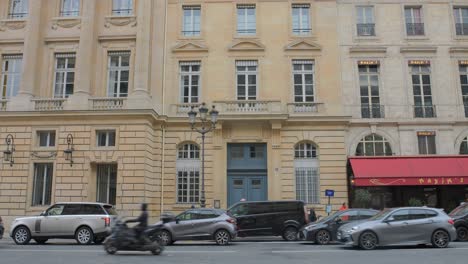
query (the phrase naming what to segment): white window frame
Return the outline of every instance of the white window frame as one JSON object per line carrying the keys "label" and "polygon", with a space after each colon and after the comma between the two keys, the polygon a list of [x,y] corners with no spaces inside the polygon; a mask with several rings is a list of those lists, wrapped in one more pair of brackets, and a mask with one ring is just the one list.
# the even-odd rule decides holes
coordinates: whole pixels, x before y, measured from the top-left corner
{"label": "white window frame", "polygon": [[112,5],[112,15],[115,16],[129,16],[133,14],[133,0],[113,0]]}
{"label": "white window frame", "polygon": [[[312,31],[311,25],[310,4],[292,4],[292,31],[293,35],[310,35]],[[299,23],[297,29],[294,22],[295,18],[295,12],[293,11],[298,10],[298,14],[299,16],[297,19]],[[306,14],[305,16],[303,15]]]}
{"label": "white window frame", "polygon": [[[462,103],[464,107],[464,113],[465,117],[468,117],[468,83],[467,84],[463,84],[461,81],[462,76],[465,76],[468,82],[468,65],[459,65],[460,79],[460,90],[462,98]],[[464,86],[467,92],[465,93],[463,92],[464,88],[463,90]]]}
{"label": "white window frame", "polygon": [[[182,103],[198,103],[200,98],[201,80],[201,61],[187,61],[179,63],[180,78],[180,96],[181,94],[180,101]],[[193,87],[192,80],[194,76],[198,76],[197,89],[197,94],[195,95],[192,94],[192,89]],[[188,95],[185,94],[184,83],[184,78],[188,76]],[[189,71],[183,71],[183,67],[189,67]],[[193,70],[198,66],[198,71]]]}
{"label": "white window frame", "polygon": [[315,145],[309,142],[301,142],[295,145],[295,159],[316,159],[317,157],[317,150]]}
{"label": "white window frame", "polygon": [[[294,170],[295,184],[296,200],[301,200],[308,204],[320,204],[320,182],[319,161],[317,148],[312,142],[298,142],[294,147]],[[303,153],[303,155],[296,155],[299,153]],[[307,155],[309,151],[311,155]]]}
{"label": "white window frame", "polygon": [[[193,204],[199,202],[201,192],[200,179],[201,164],[200,159],[200,151],[199,146],[194,143],[184,143],[179,146],[177,150],[176,169],[176,203],[181,204]],[[180,181],[184,178],[186,178],[186,182]],[[185,196],[183,193],[185,190]]]}
{"label": "white window frame", "polygon": [[[375,7],[371,5],[363,5],[361,6],[356,6],[356,24],[357,30],[356,32],[358,37],[375,37],[376,35],[375,11]],[[369,34],[360,34],[359,27],[359,25],[373,25],[373,32],[369,32]],[[371,11],[372,11],[370,16],[367,16],[367,9],[371,9]],[[361,8],[362,10],[362,15],[361,17],[360,10]]]}
{"label": "white window frame", "polygon": [[[293,68],[293,83],[294,103],[311,103],[316,101],[315,88],[315,65],[313,60],[293,60],[292,66]],[[310,84],[306,84],[306,75],[312,75],[312,94],[308,95],[307,93],[306,86]],[[301,75],[301,84],[295,84],[295,75]],[[295,89],[297,85],[301,85],[302,89],[301,95],[296,94],[296,89]],[[296,70],[294,65],[301,65],[301,70]],[[311,65],[313,69],[309,70],[305,69],[306,65]],[[297,99],[300,95],[301,99],[299,102]],[[313,100],[308,100],[309,97]]]}
{"label": "white window frame", "polygon": [[[391,146],[389,142],[385,137],[375,133],[374,133],[367,135],[362,138],[357,145],[355,155],[358,156],[392,156],[393,154],[392,147]],[[373,150],[373,155],[369,155],[369,153],[366,153],[366,144],[369,144],[368,143],[372,144]],[[376,145],[378,144],[382,144],[382,154],[384,155],[376,155]],[[357,153],[357,149],[362,143],[362,155],[358,155]],[[389,150],[392,154],[388,155],[387,154],[387,144],[389,149]],[[365,138],[369,136],[372,136],[372,140],[368,140]],[[377,139],[376,139],[376,136],[380,136],[383,140]]]}
{"label": "white window frame", "polygon": [[[9,13],[8,17],[11,19],[22,19],[27,17],[28,15],[28,7],[29,3],[28,0],[10,0],[9,5]],[[17,3],[17,5],[14,4]]]}
{"label": "white window frame", "polygon": [[[108,97],[127,97],[129,93],[130,85],[130,73],[131,57],[131,53],[128,51],[124,51],[122,52],[109,52],[108,57],[108,86],[107,93]],[[126,94],[121,92],[121,84],[125,82],[122,81],[122,72],[128,71],[127,90]],[[111,73],[116,71],[117,77],[117,90],[116,93],[111,85],[112,84],[111,79]],[[122,59],[124,56],[128,56],[129,66],[122,66]],[[118,66],[111,66],[112,57],[118,57]]]}
{"label": "white window frame", "polygon": [[[237,15],[237,34],[243,36],[256,35],[256,6],[253,4],[239,4],[236,11]],[[250,10],[254,10],[253,17],[253,28],[250,27],[249,16],[250,18],[249,12]]]}
{"label": "white window frame", "polygon": [[[182,25],[182,35],[185,37],[196,37],[200,36],[201,32],[201,6],[197,6],[190,5],[186,6],[183,6]],[[197,25],[195,22],[195,18],[197,14],[199,16],[198,23]],[[186,16],[186,12],[190,12],[190,16]],[[186,19],[190,19],[187,22]]]}
{"label": "white window frame", "polygon": [[[2,60],[3,60],[2,65],[1,84],[0,89],[1,93],[0,95],[0,99],[4,98],[7,99],[17,95],[19,91],[21,83],[22,61],[22,55],[3,55]],[[10,79],[13,81],[8,85]],[[6,69],[8,63],[8,72]]]}
{"label": "white window frame", "polygon": [[[465,137],[461,142],[459,152],[459,154],[464,155],[468,155],[468,137]],[[466,153],[462,153],[462,149],[463,145],[465,145]]]}
{"label": "white window frame", "polygon": [[[69,53],[67,54],[55,54],[55,67],[54,86],[53,84],[54,90],[54,98],[67,98],[74,93],[75,68],[69,68],[69,60],[74,60],[75,62],[73,64],[76,68],[76,58],[74,53]],[[58,75],[63,75],[63,83],[58,87],[57,80]],[[59,60],[64,60],[65,68],[58,68]],[[69,94],[67,94],[67,84],[72,84],[72,92]],[[70,74],[73,74],[73,81],[69,83],[67,81]]]}
{"label": "white window frame", "polygon": [[[431,65],[427,64],[428,65],[410,65],[411,84],[411,88],[413,96],[414,109],[416,114],[417,107],[421,107],[423,115],[423,118],[428,117],[435,117],[436,113],[434,107],[434,100],[432,88]],[[429,95],[426,95],[424,91],[423,78],[425,75],[429,76],[430,98],[430,103],[426,103],[426,98],[424,97],[429,97]],[[415,85],[412,80],[414,75],[417,75],[419,79],[419,85],[420,93],[415,95],[414,91],[414,87]],[[425,112],[428,107],[432,107],[432,116],[431,116]],[[416,105],[416,97],[421,97],[421,105]],[[427,67],[428,71],[424,71],[422,67]]]}
{"label": "white window frame", "polygon": [[[418,151],[419,155],[433,155],[437,154],[437,147],[436,136],[435,134],[433,135],[417,135],[417,139]],[[428,153],[429,151],[429,138],[433,138],[434,140],[434,153]],[[424,152],[420,149],[419,140],[421,138],[425,139],[424,140],[425,149],[425,153],[421,153]]]}
{"label": "white window frame", "polygon": [[[116,131],[114,130],[97,130],[96,133],[96,146],[99,147],[115,147],[117,140],[116,135]],[[105,144],[103,145],[99,145],[99,141],[100,137],[103,134],[105,134]],[[110,145],[110,141],[109,141],[111,133],[112,134],[114,134],[114,145]]]}
{"label": "white window frame", "polygon": [[[422,6],[405,6],[404,8],[405,28],[408,37],[409,36],[424,36],[425,32],[424,25],[424,14]],[[422,26],[422,34],[417,34],[416,29],[414,33],[415,34],[409,34],[412,32],[408,32],[408,24],[414,24],[412,25],[421,24]],[[419,10],[420,12],[420,21],[417,21],[416,17],[414,14],[415,10]],[[408,17],[406,15],[406,11],[410,9],[410,15],[409,20],[411,21],[408,21]]]}
{"label": "white window frame", "polygon": [[[33,187],[32,202],[32,206],[41,206],[50,205],[52,202],[52,196],[53,174],[53,163],[34,163],[34,170]],[[36,201],[36,192],[41,191],[41,201]],[[37,190],[38,180],[42,180],[42,190]],[[39,166],[45,166],[42,175],[39,175]],[[48,193],[48,188],[51,193]],[[50,184],[50,186],[46,185]]]}
{"label": "white window frame", "polygon": [[178,147],[178,154],[177,159],[181,160],[184,159],[190,159],[188,160],[196,159],[200,159],[200,150],[199,146],[193,143],[185,143],[187,144],[183,144]]}
{"label": "white window frame", "polygon": [[[363,109],[363,107],[367,107],[369,110],[369,118],[373,118],[375,115],[374,111],[379,111],[378,116],[383,117],[381,112],[380,83],[380,65],[358,65],[359,93],[360,98],[361,112]],[[371,80],[373,76],[377,76],[377,95],[372,95],[372,82]],[[363,96],[361,89],[362,85],[367,87],[367,94]],[[376,66],[377,70],[375,73],[370,70],[372,66]],[[366,77],[366,83],[361,83],[361,76]],[[368,102],[367,104],[363,103],[362,100],[363,98],[367,98]],[[377,98],[378,103],[374,103],[375,98]],[[362,67],[365,71],[360,72]]]}
{"label": "white window frame", "polygon": [[75,17],[80,16],[80,5],[81,0],[62,0],[61,3],[61,7],[60,16],[63,17]]}
{"label": "white window frame", "polygon": [[[457,6],[453,7],[453,13],[455,22],[455,26],[456,28],[457,24],[461,24],[462,26],[462,34],[457,34],[457,31],[455,31],[455,34],[458,36],[468,36],[468,16],[466,17],[463,16],[463,14],[462,10],[464,9],[468,9],[468,6]],[[466,27],[465,29],[465,25],[467,25]]]}
{"label": "white window frame", "polygon": [[[56,131],[52,130],[39,130],[41,131],[37,131],[38,146],[41,147],[55,147],[56,145]],[[41,136],[44,135],[45,133],[46,139],[46,144],[43,146],[41,146]],[[51,145],[52,138],[54,143],[55,144]]]}
{"label": "white window frame", "polygon": [[[236,61],[236,96],[237,100],[242,101],[248,101],[257,100],[258,92],[258,62],[256,61],[249,61],[239,60],[241,61]],[[244,99],[241,99],[239,95],[239,87],[238,76],[244,76],[245,80],[245,94]],[[249,88],[254,85],[249,85],[249,76],[255,76],[255,94],[253,95],[249,94]],[[254,71],[247,69],[250,67],[255,67]],[[239,67],[243,67],[244,68],[239,70]]]}
{"label": "white window frame", "polygon": [[[111,204],[116,204],[116,200],[117,194],[116,196],[117,178],[117,164],[98,164],[96,170],[96,202],[106,203]],[[101,184],[105,184],[105,199],[100,199],[103,194],[101,194],[102,188]],[[111,198],[111,192],[112,188],[110,187],[114,184],[113,188],[115,192]],[[115,180],[110,178],[115,177]],[[100,178],[105,178],[103,179]]]}

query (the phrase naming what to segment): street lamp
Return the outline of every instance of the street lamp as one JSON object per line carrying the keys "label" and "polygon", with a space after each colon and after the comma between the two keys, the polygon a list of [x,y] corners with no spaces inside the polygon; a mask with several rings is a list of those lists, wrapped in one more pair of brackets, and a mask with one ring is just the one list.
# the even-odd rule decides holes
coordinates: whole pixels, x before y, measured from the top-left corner
{"label": "street lamp", "polygon": [[10,167],[12,167],[14,163],[14,159],[13,154],[15,152],[15,148],[13,135],[9,134],[8,134],[5,139],[5,142],[7,146],[7,149],[3,152],[4,154],[4,161],[10,163]]}
{"label": "street lamp", "polygon": [[[201,127],[199,128],[196,127],[196,121],[197,113],[194,109],[194,106],[191,107],[191,111],[188,113],[189,121],[192,130],[197,132],[201,134],[202,138],[202,174],[201,172],[202,179],[201,196],[200,201],[200,205],[203,209],[206,205],[205,186],[204,159],[205,159],[204,148],[205,140],[205,134],[215,129],[219,113],[215,108],[214,104],[211,111],[209,111],[204,102],[198,109],[200,115]],[[210,117],[210,120],[208,120],[208,113]]]}
{"label": "street lamp", "polygon": [[73,137],[70,133],[69,135],[68,133],[66,141],[67,143],[67,149],[64,150],[65,158],[65,160],[70,161],[70,166],[74,165],[73,164],[73,154],[74,148],[73,141]]}

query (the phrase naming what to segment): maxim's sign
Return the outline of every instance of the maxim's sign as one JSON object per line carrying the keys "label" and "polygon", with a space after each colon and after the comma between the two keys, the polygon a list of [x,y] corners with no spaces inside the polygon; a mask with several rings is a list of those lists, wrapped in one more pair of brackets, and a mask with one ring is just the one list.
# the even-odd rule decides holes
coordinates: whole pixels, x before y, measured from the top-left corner
{"label": "maxim's sign", "polygon": [[430,65],[430,61],[428,60],[409,60],[408,63],[410,65]]}
{"label": "maxim's sign", "polygon": [[377,60],[359,60],[358,63],[358,65],[378,65],[381,63]]}

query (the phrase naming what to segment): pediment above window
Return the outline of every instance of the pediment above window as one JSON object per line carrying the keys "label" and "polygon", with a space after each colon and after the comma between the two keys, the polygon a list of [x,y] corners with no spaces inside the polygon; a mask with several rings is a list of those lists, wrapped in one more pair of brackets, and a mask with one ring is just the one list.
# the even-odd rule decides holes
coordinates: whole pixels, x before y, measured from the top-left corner
{"label": "pediment above window", "polygon": [[189,41],[183,41],[185,42],[180,42],[175,45],[172,49],[172,52],[206,52],[208,51],[208,47],[205,45],[199,42]]}
{"label": "pediment above window", "polygon": [[308,40],[300,39],[302,40],[297,40],[290,43],[285,47],[285,51],[321,51],[322,47],[319,45]]}
{"label": "pediment above window", "polygon": [[229,46],[228,50],[231,51],[263,51],[265,50],[265,46],[263,44],[256,40],[238,40]]}

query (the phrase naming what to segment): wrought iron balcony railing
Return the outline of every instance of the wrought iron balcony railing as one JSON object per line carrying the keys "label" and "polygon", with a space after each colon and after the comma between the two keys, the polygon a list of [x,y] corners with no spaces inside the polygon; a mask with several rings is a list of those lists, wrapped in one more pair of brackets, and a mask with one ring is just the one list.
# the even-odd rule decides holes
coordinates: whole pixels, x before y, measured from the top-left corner
{"label": "wrought iron balcony railing", "polygon": [[424,23],[406,23],[406,31],[408,36],[422,36],[425,34],[424,31]]}
{"label": "wrought iron balcony railing", "polygon": [[367,23],[365,24],[357,24],[357,35],[360,36],[375,36],[375,24],[371,23]]}

